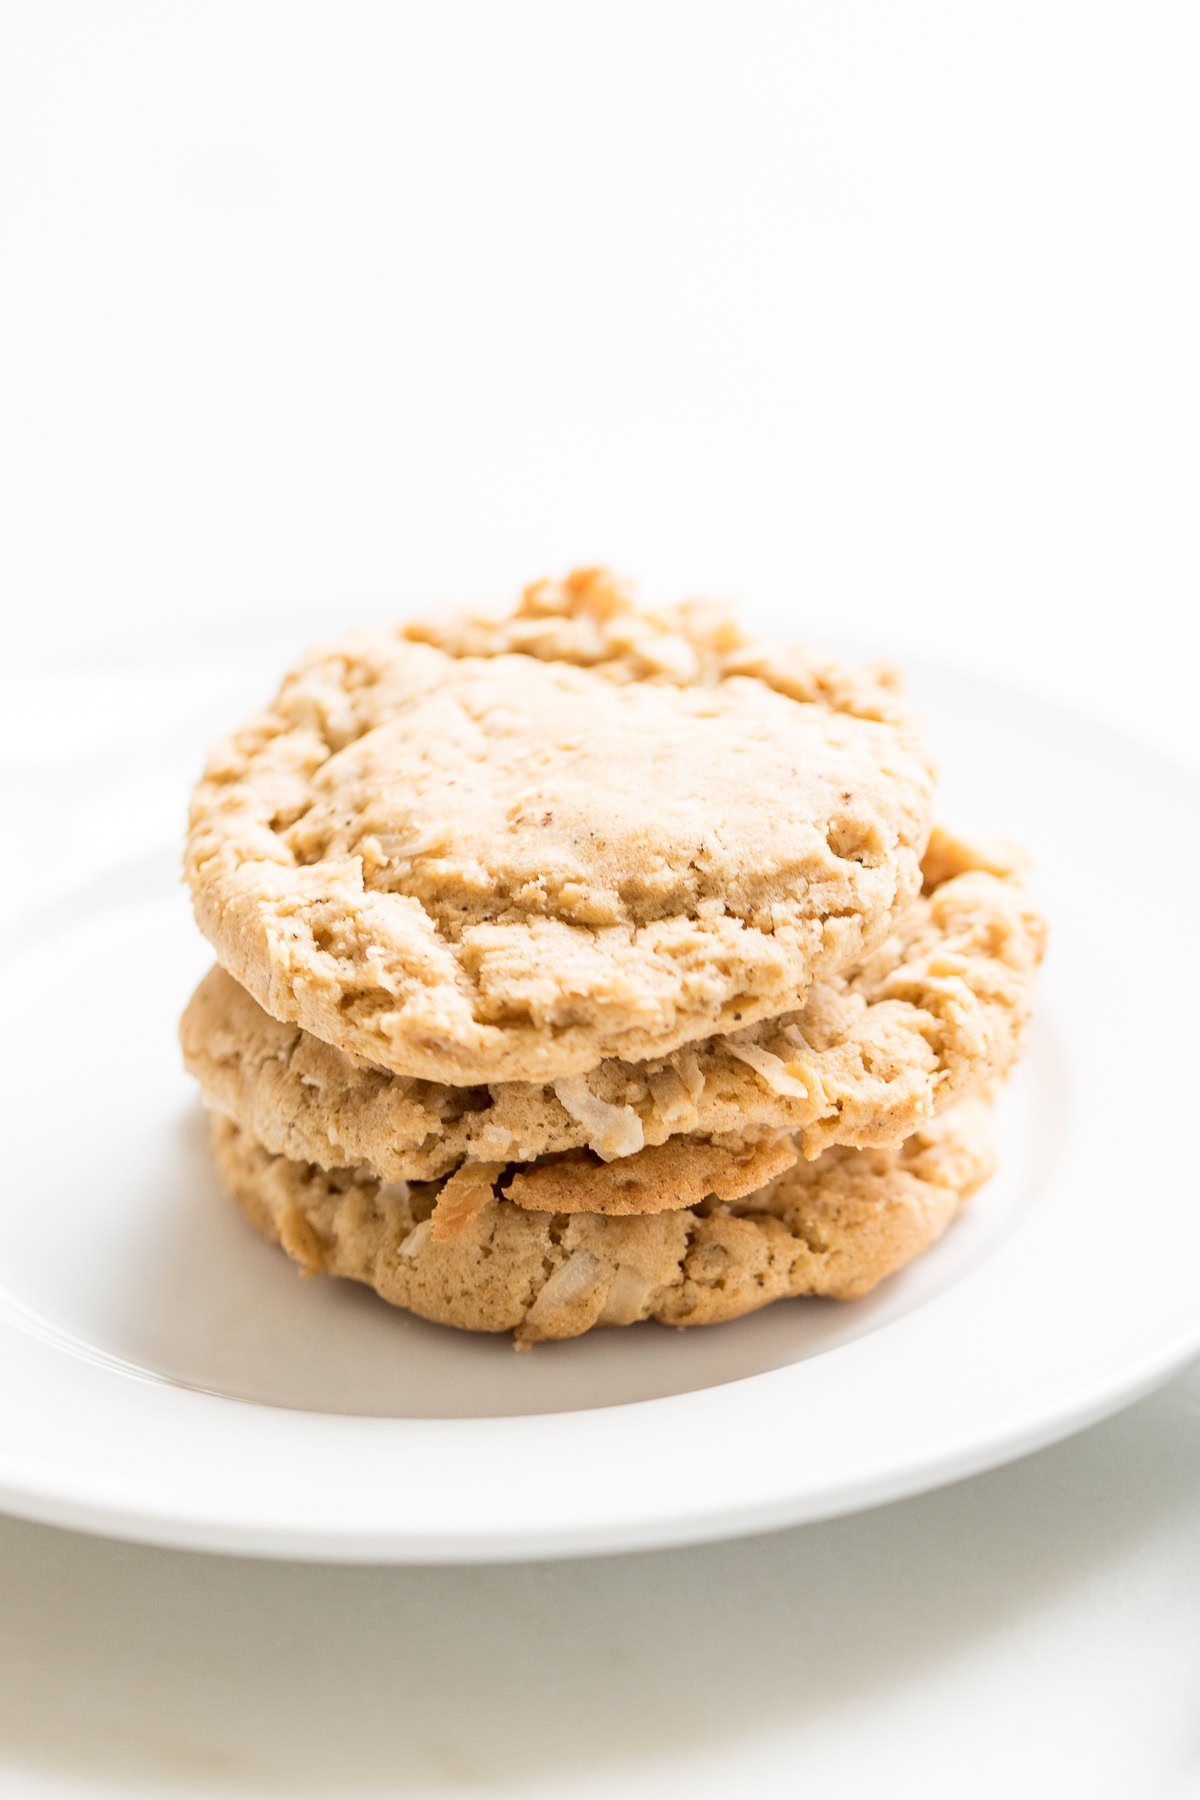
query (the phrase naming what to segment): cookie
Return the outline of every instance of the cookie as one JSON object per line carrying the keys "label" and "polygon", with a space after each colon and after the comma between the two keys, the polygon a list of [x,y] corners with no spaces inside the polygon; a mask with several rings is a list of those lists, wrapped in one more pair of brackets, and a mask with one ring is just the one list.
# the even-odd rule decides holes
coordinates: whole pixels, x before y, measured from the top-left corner
{"label": "cookie", "polygon": [[214,751],[193,798],[185,866],[198,920],[224,966],[270,1015],[393,1073],[453,1085],[573,1078],[614,1057],[635,1062],[793,1008],[814,978],[869,954],[917,891],[930,821],[932,774],[918,735],[887,671],[843,669],[795,649],[773,653],[747,641],[728,619],[701,608],[641,614],[623,587],[601,571],[531,588],[513,617],[362,634],[304,659],[266,710]]}
{"label": "cookie", "polygon": [[360,1171],[329,1171],[273,1155],[229,1119],[214,1117],[213,1148],[222,1183],[262,1235],[281,1244],[306,1274],[326,1273],[364,1282],[389,1302],[436,1322],[486,1332],[513,1331],[520,1342],[574,1337],[597,1325],[624,1325],[651,1318],[680,1327],[733,1319],[783,1297],[808,1295],[856,1299],[931,1246],[991,1171],[989,1103],[978,1095],[947,1112],[892,1151],[831,1149],[811,1163],[802,1161],[743,1199],[633,1217],[530,1212],[503,1198],[472,1208],[464,1229],[444,1239],[433,1234],[438,1184],[386,1184]]}
{"label": "cookie", "polygon": [[790,1135],[752,1143],[726,1143],[693,1138],[675,1138],[622,1159],[604,1164],[587,1151],[521,1165],[500,1191],[524,1210],[553,1213],[598,1213],[639,1216],[696,1205],[708,1197],[733,1201],[757,1190],[797,1162],[798,1152]]}
{"label": "cookie", "polygon": [[219,968],[204,978],[180,1027],[186,1063],[210,1101],[276,1154],[325,1166],[365,1166],[387,1179],[436,1180],[466,1161],[531,1163],[547,1155],[588,1147],[604,1160],[624,1159],[668,1140],[729,1134],[750,1139],[783,1130],[799,1134],[800,1150],[810,1158],[832,1145],[891,1147],[977,1084],[1004,1074],[1020,1054],[1045,937],[1042,917],[1020,882],[1020,869],[1004,850],[958,839],[939,829],[932,834],[924,862],[927,892],[912,904],[887,940],[856,971],[814,983],[803,1010],[636,1066],[610,1059],[588,1074],[549,1084],[514,1083],[458,1088],[400,1077],[346,1056],[296,1027],[275,1022]]}
{"label": "cookie", "polygon": [[574,1152],[510,1170],[505,1164],[465,1162],[439,1187],[432,1216],[432,1237],[443,1240],[460,1235],[475,1215],[496,1198],[506,1198],[525,1211],[640,1216],[697,1205],[706,1199],[737,1200],[759,1189],[796,1162],[798,1154],[793,1138],[784,1135],[759,1143],[724,1143],[679,1138],[605,1165],[588,1152]]}

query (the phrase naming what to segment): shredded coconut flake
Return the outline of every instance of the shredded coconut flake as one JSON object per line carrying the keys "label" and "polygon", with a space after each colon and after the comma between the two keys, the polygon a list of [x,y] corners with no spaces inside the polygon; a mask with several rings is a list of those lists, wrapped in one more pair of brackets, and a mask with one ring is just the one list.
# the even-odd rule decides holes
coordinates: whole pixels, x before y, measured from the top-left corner
{"label": "shredded coconut flake", "polygon": [[766,1085],[776,1094],[801,1098],[808,1098],[808,1088],[798,1077],[791,1073],[783,1059],[759,1045],[727,1039],[727,1048],[733,1055],[753,1068]]}
{"label": "shredded coconut flake", "polygon": [[690,1049],[679,1053],[675,1059],[675,1066],[680,1078],[692,1099],[698,1101],[703,1093],[705,1085],[705,1079],[697,1057]]}
{"label": "shredded coconut flake", "polygon": [[587,1130],[589,1144],[603,1160],[608,1161],[636,1153],[644,1147],[644,1133],[641,1120],[631,1106],[615,1106],[596,1097],[582,1079],[561,1079],[554,1084],[554,1091],[565,1110]]}
{"label": "shredded coconut flake", "polygon": [[655,1108],[660,1118],[669,1130],[678,1130],[691,1119],[694,1109],[694,1099],[681,1077],[673,1068],[667,1067],[650,1075],[648,1079]]}
{"label": "shredded coconut flake", "polygon": [[417,1256],[423,1249],[432,1231],[432,1219],[426,1219],[417,1224],[400,1243],[397,1253],[400,1257],[411,1258]]}
{"label": "shredded coconut flake", "polygon": [[456,1237],[466,1230],[480,1211],[494,1200],[494,1185],[503,1171],[502,1163],[464,1163],[446,1182],[440,1190],[432,1218],[434,1240],[441,1241]]}
{"label": "shredded coconut flake", "polygon": [[402,835],[392,834],[383,834],[376,839],[384,855],[390,859],[406,860],[444,847],[446,840],[446,829],[444,824],[423,824],[414,820],[410,829]]}
{"label": "shredded coconut flake", "polygon": [[567,1308],[595,1287],[601,1271],[601,1261],[588,1251],[579,1250],[573,1253],[568,1259],[547,1281],[527,1315],[527,1324],[540,1325],[552,1314],[561,1308]]}
{"label": "shredded coconut flake", "polygon": [[631,1323],[641,1319],[648,1309],[648,1303],[655,1289],[655,1284],[647,1279],[630,1265],[622,1264],[618,1268],[605,1300],[605,1304],[598,1323],[615,1325]]}

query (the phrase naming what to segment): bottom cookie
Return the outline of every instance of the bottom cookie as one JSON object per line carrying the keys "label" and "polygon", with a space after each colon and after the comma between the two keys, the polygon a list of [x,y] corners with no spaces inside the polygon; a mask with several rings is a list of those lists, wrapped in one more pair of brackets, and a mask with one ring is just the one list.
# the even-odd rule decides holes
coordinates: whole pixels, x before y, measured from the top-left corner
{"label": "bottom cookie", "polygon": [[678,1327],[730,1320],[781,1298],[808,1295],[855,1299],[935,1244],[968,1197],[992,1174],[989,1103],[977,1097],[960,1104],[891,1151],[832,1148],[810,1163],[801,1161],[764,1187],[739,1200],[639,1216],[534,1213],[501,1198],[490,1202],[453,1238],[436,1239],[430,1220],[442,1183],[385,1183],[363,1171],[329,1171],[274,1155],[225,1117],[213,1117],[214,1156],[224,1187],[261,1233],[282,1246],[306,1274],[326,1273],[364,1282],[389,1302],[435,1322],[483,1332],[513,1331],[519,1343],[574,1337],[597,1325],[624,1325],[650,1318]]}

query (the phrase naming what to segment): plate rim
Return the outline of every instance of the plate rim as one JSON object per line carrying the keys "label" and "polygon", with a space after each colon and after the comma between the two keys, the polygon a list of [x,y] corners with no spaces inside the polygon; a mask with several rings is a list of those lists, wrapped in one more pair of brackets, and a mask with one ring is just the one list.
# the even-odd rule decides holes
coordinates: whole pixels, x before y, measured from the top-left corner
{"label": "plate rim", "polygon": [[[523,1531],[440,1537],[402,1532],[390,1538],[329,1529],[267,1527],[159,1511],[71,1497],[35,1481],[17,1482],[0,1467],[0,1512],[23,1521],[151,1547],[282,1562],[383,1566],[481,1566],[632,1554],[725,1541],[854,1515],[928,1493],[1018,1461],[1099,1424],[1157,1390],[1200,1357],[1199,1326],[1117,1383],[1103,1384],[1094,1394],[1061,1404],[1003,1434],[985,1433],[946,1456],[927,1455],[903,1470],[892,1469],[872,1484],[838,1490],[815,1504],[787,1497],[675,1516],[665,1514],[632,1526],[563,1530],[558,1538],[542,1535],[534,1546]],[[610,1411],[669,1405],[674,1395],[604,1409]],[[769,1371],[728,1385],[759,1381],[783,1371]],[[538,1414],[546,1422],[571,1415]],[[236,1401],[237,1405],[263,1411],[256,1403]],[[435,1423],[475,1424],[474,1420]],[[405,1426],[415,1421],[385,1421]]]}
{"label": "plate rim", "polygon": [[[927,1444],[912,1456],[824,1493],[771,1491],[754,1500],[651,1509],[639,1518],[561,1524],[557,1532],[541,1526],[535,1539],[521,1524],[448,1528],[440,1536],[398,1523],[389,1531],[367,1533],[330,1523],[269,1524],[176,1507],[172,1510],[105,1497],[78,1477],[73,1491],[50,1479],[48,1470],[27,1459],[24,1472],[0,1433],[0,1508],[22,1518],[134,1541],[174,1547],[281,1559],[373,1563],[471,1563],[552,1559],[688,1544],[766,1531],[863,1510],[950,1483],[1019,1458],[1105,1418],[1149,1392],[1200,1355],[1200,1302],[1193,1315],[1168,1338],[1123,1368],[1048,1394],[1045,1407],[1003,1424],[988,1422],[946,1445]],[[712,1396],[767,1383],[820,1379],[812,1372],[915,1318],[927,1322],[943,1300],[972,1284],[965,1278],[883,1330],[840,1347],[837,1353],[736,1378],[720,1387],[518,1419],[355,1419],[371,1432],[411,1438],[434,1428],[461,1436],[505,1428],[544,1433],[565,1421],[593,1420],[706,1403]],[[916,656],[909,663],[920,678],[965,683],[994,704],[1032,709],[1061,726],[1102,739],[1109,749],[1155,766],[1200,802],[1200,775],[1157,745],[1048,696],[979,672]],[[0,1369],[9,1364],[13,1326],[7,1319],[0,1322]],[[148,1373],[139,1384],[173,1396],[188,1391]],[[277,1410],[258,1402],[237,1400],[243,1415],[273,1416]],[[225,1397],[200,1393],[202,1403],[226,1407]],[[336,1415],[296,1413],[292,1417],[311,1422]],[[1003,1260],[1007,1237],[988,1262]],[[134,1371],[117,1370],[109,1378],[129,1380]],[[0,1422],[6,1417],[3,1387],[0,1383]]]}

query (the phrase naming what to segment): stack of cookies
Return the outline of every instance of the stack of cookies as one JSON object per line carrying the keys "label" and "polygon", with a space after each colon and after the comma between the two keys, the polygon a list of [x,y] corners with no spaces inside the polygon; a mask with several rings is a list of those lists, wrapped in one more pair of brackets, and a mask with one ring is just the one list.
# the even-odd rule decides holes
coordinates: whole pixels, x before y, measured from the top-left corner
{"label": "stack of cookies", "polygon": [[1012,854],[933,826],[934,774],[919,730],[890,669],[844,667],[801,649],[753,642],[723,611],[695,604],[645,611],[610,573],[586,570],[529,588],[514,611],[361,633],[307,655],[265,710],[215,750],[193,798],[185,868],[199,923],[218,955],[182,1019],[183,1054],[212,1112],[214,1153],[223,1183],[254,1225],[308,1272],[348,1276],[427,1319],[535,1342],[650,1318],[679,1326],[724,1321],[790,1295],[859,1296],[933,1244],[991,1170],[990,1099],[1021,1052],[1045,930]]}

